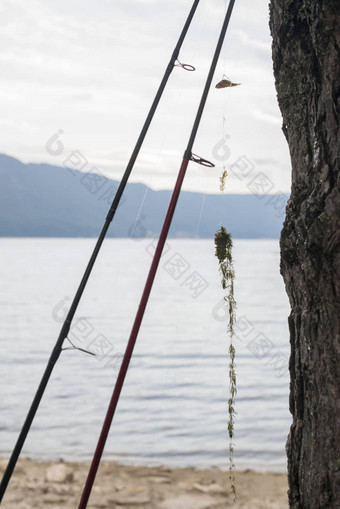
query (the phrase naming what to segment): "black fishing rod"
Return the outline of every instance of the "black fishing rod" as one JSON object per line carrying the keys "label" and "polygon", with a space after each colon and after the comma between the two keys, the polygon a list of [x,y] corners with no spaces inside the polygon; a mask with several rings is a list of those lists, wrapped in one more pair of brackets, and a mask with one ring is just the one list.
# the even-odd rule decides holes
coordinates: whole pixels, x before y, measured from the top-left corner
{"label": "black fishing rod", "polygon": [[157,246],[149,272],[129,339],[105,418],[81,498],[78,509],[86,509],[99,465],[121,392],[137,338],[138,334],[153,284],[175,210],[183,181],[185,176],[189,161],[193,161],[208,167],[213,167],[214,164],[192,153],[192,149],[197,133],[220,53],[231,16],[235,0],[230,0],[229,4],[209,72],[187,147],[185,151],[175,186],[160,235]]}
{"label": "black fishing rod", "polygon": [[147,117],[140,134],[125,171],[111,206],[106,217],[105,222],[74,298],[60,332],[59,336],[51,354],[46,368],[16,443],[0,484],[0,504],[3,497],[31,426],[54,367],[61,353],[64,341],[67,337],[76,311],[108,229],[117,209],[132,170],[143,142],[171,73],[175,66],[181,67],[188,71],[194,71],[195,69],[192,65],[186,64],[182,64],[178,59],[179,53],[184,40],[200,0],[195,0],[192,6],[168,65]]}

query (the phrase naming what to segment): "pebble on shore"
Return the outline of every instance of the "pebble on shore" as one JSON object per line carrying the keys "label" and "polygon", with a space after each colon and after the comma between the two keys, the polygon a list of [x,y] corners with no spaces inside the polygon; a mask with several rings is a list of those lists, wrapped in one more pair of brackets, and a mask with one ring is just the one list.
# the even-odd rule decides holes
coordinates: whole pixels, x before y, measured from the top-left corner
{"label": "pebble on shore", "polygon": [[[288,509],[287,488],[287,476],[283,474],[254,472],[249,470],[235,473],[237,497],[235,502],[230,490],[228,471],[224,472],[216,469],[200,470],[193,468],[179,468],[132,466],[121,465],[111,462],[102,462],[97,475],[88,507],[94,509],[132,509],[138,507],[150,509],[225,509],[229,507],[236,509]],[[89,467],[89,463],[53,462],[42,462],[22,458],[18,463],[2,503],[3,509],[45,509],[49,507],[56,509],[75,509],[78,505],[81,493]],[[7,460],[0,460],[0,473],[2,474],[7,464]]]}

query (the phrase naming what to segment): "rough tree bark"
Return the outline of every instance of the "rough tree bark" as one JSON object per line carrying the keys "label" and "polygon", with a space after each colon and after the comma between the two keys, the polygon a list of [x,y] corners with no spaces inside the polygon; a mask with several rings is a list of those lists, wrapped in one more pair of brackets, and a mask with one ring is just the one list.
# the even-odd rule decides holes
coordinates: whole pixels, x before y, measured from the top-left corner
{"label": "rough tree bark", "polygon": [[281,269],[290,301],[291,313],[289,319],[291,348],[290,369],[291,380],[290,395],[290,409],[293,419],[287,444],[290,507],[295,509],[340,508],[340,254],[340,189],[339,156],[340,8],[340,0],[270,0],[270,23],[273,40],[273,59],[278,99],[283,118],[283,130],[289,144],[292,166],[292,189],[281,239]]}

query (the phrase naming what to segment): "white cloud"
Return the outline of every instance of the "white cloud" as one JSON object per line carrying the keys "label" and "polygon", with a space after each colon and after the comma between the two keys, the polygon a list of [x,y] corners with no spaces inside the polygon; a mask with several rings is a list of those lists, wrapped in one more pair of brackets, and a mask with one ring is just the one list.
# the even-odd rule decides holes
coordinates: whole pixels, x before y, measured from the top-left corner
{"label": "white cloud", "polygon": [[[121,0],[97,2],[93,0],[61,0],[57,2],[34,0],[26,4],[18,0],[3,0],[0,6],[0,65],[2,78],[0,131],[2,143],[0,151],[23,159],[61,165],[62,161],[47,154],[44,149],[47,139],[58,129],[64,129],[65,150],[80,149],[91,163],[115,178],[121,177],[192,3],[192,0],[175,0],[170,3],[158,0]],[[213,148],[223,135],[222,118],[226,117],[225,130],[230,136],[230,164],[242,154],[255,161],[270,159],[277,162],[266,167],[269,177],[283,190],[289,191],[290,179],[288,151],[280,128],[281,118],[277,105],[272,71],[267,2],[244,1],[236,4],[213,84],[225,73],[243,86],[228,90],[211,89],[193,151],[208,159],[212,157]],[[137,164],[131,178],[158,188],[170,187],[177,173],[197,109],[225,12],[225,0],[211,0],[200,5],[180,54],[180,61],[195,65],[196,73],[186,72],[179,68],[174,69]],[[215,160],[219,165],[213,172],[193,164],[183,186],[188,189],[218,192],[218,175],[222,164]],[[246,184],[231,177],[228,191],[248,192]],[[256,170],[262,171],[262,166],[257,162]]]}

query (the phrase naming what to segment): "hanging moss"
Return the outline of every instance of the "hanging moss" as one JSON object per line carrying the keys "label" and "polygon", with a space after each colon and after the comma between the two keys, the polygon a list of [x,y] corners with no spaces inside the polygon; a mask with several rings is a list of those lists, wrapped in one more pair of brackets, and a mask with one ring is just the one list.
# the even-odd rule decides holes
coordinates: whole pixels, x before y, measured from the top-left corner
{"label": "hanging moss", "polygon": [[221,192],[223,193],[225,189],[225,186],[226,178],[228,174],[226,170],[224,168],[222,175],[220,177],[220,187],[219,187]]}
{"label": "hanging moss", "polygon": [[233,328],[236,317],[236,303],[234,297],[234,279],[235,275],[233,266],[232,251],[233,244],[231,234],[230,235],[222,225],[215,235],[215,254],[219,262],[219,269],[221,276],[221,285],[224,290],[228,290],[226,296],[224,297],[228,305],[229,314],[228,329],[229,335],[234,336],[234,330]]}
{"label": "hanging moss", "polygon": [[224,298],[227,304],[228,313],[228,317],[227,331],[230,337],[229,354],[229,392],[230,396],[228,400],[228,424],[229,446],[229,459],[230,463],[229,468],[230,475],[229,476],[231,484],[231,490],[234,495],[234,499],[236,499],[236,494],[234,470],[234,431],[235,413],[235,399],[237,392],[236,384],[235,357],[235,349],[232,342],[234,334],[234,325],[236,318],[236,303],[234,297],[234,281],[235,275],[233,266],[232,249],[233,245],[231,236],[222,225],[215,235],[215,254],[218,260],[221,277],[221,285],[226,294]]}

